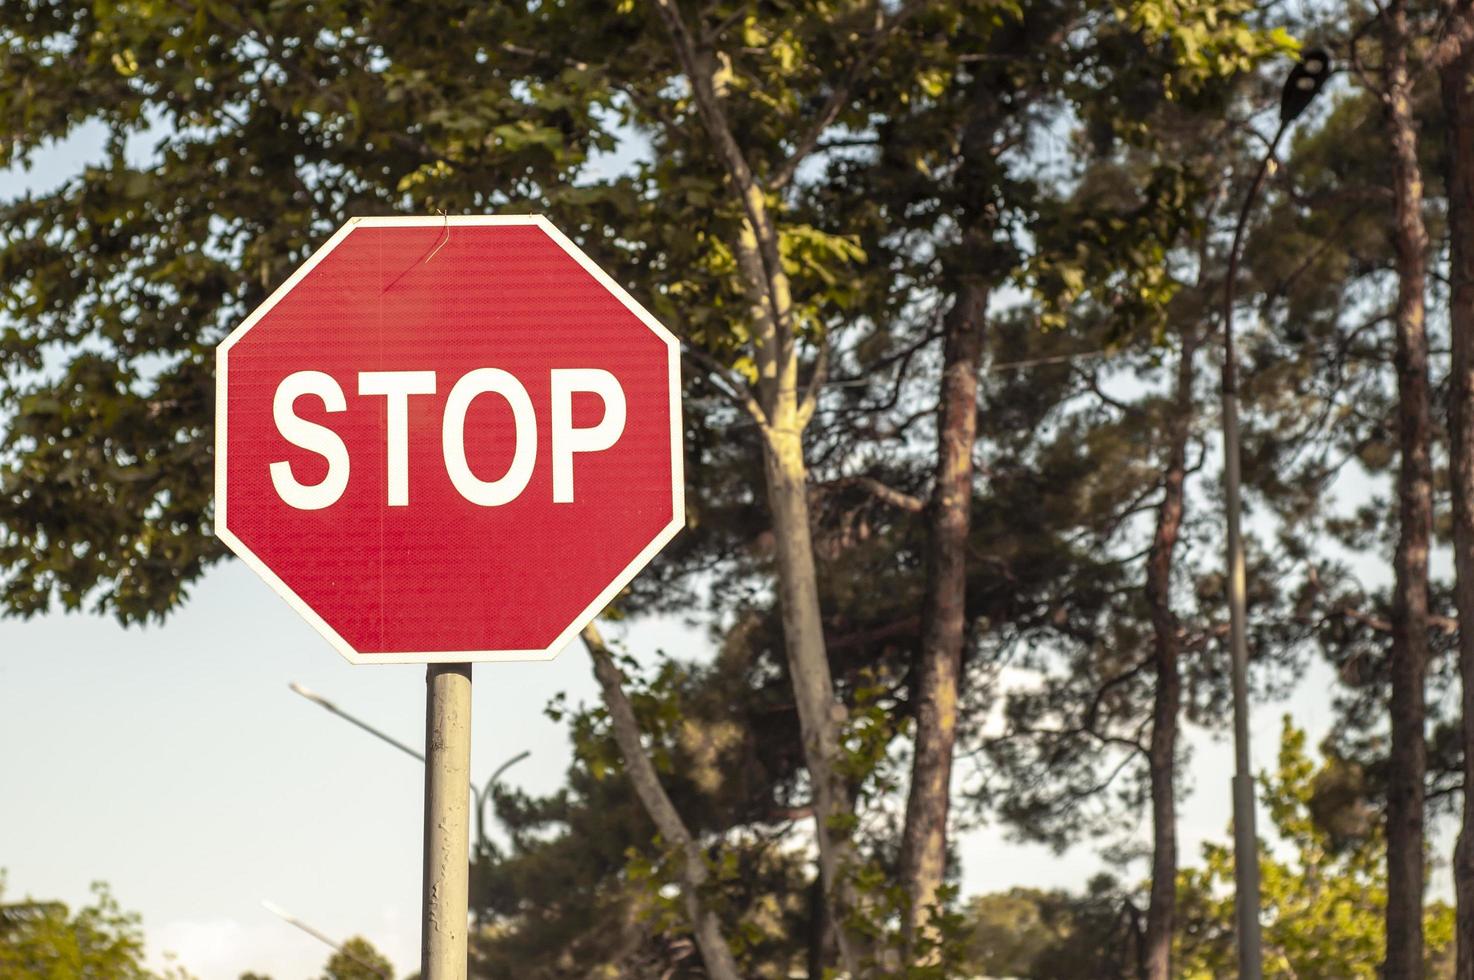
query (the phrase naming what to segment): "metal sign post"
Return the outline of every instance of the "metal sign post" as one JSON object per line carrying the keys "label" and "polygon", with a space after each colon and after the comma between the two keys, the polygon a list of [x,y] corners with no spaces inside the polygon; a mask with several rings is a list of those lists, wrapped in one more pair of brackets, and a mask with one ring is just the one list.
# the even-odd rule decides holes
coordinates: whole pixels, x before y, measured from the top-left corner
{"label": "metal sign post", "polygon": [[423,902],[421,970],[422,980],[466,980],[468,955],[469,793],[471,710],[471,664],[430,664],[427,673]]}

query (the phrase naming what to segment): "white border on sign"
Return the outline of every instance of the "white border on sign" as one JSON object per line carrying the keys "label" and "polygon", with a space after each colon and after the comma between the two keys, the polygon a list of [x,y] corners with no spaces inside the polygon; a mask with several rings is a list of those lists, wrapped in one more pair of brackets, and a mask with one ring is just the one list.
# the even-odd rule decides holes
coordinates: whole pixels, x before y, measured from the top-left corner
{"label": "white border on sign", "polygon": [[[679,340],[543,215],[477,216],[388,216],[351,218],[276,290],[220,343],[216,349],[215,534],[241,559],[348,660],[356,664],[382,664],[541,661],[554,659],[614,598],[683,527],[685,518]],[[671,418],[672,519],[546,649],[370,653],[359,653],[227,527],[228,500],[225,462],[228,409],[228,351],[354,230],[361,227],[443,227],[456,226],[537,226],[667,345],[668,354]]]}

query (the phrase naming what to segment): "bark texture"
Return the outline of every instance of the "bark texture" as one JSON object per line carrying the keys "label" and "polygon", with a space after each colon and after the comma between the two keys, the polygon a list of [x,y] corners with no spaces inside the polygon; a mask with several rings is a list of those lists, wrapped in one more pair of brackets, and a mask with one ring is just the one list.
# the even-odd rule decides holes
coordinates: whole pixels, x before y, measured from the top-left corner
{"label": "bark texture", "polygon": [[793,153],[765,184],[752,169],[726,115],[716,80],[718,68],[712,39],[699,22],[693,33],[674,0],[656,0],[656,9],[669,34],[678,63],[691,84],[693,103],[745,217],[733,248],[746,297],[758,376],[754,394],[745,401],[762,437],[767,499],[773,524],[785,650],[813,792],[815,834],[828,915],[844,971],[857,978],[868,958],[865,934],[851,923],[856,906],[852,881],[853,848],[847,829],[853,806],[840,763],[840,740],[845,710],[835,696],[822,625],[808,506],[807,472],[802,434],[812,414],[824,371],[822,354],[807,387],[799,385],[799,340],[795,326],[790,283],[781,262],[778,225],[769,205],[769,194],[788,181],[844,104],[849,82],[880,52],[879,44],[910,11],[905,6],[878,20],[867,44],[861,42],[848,79],[836,85],[808,129],[795,137]]}
{"label": "bark texture", "polygon": [[[1446,53],[1439,70],[1447,130],[1444,163],[1450,242],[1450,326],[1452,349],[1450,388],[1450,472],[1456,578],[1455,594],[1459,623],[1474,624],[1474,44],[1465,44]],[[1459,629],[1459,664],[1462,687],[1462,724],[1464,787],[1462,823],[1453,863],[1456,904],[1456,976],[1464,980],[1474,980],[1474,794],[1466,790],[1474,785],[1474,628]],[[1467,31],[1474,26],[1474,13],[1467,2],[1455,6],[1450,21]]]}
{"label": "bark texture", "polygon": [[[768,504],[772,516],[778,565],[778,591],[790,677],[796,700],[812,787],[821,874],[826,884],[831,922],[843,924],[853,903],[847,881],[851,851],[847,833],[834,822],[851,814],[851,803],[839,762],[839,736],[844,710],[834,697],[832,679],[823,636],[807,501],[806,476],[800,431],[790,425],[775,429],[764,438]],[[835,929],[842,960],[857,964],[858,952],[842,924]]]}
{"label": "bark texture", "polygon": [[590,655],[627,773],[643,807],[665,841],[682,851],[682,898],[686,914],[708,975],[715,980],[739,980],[740,974],[717,917],[702,900],[702,891],[709,878],[705,857],[664,789],[643,745],[637,720],[622,687],[622,674],[595,626],[590,623],[581,634]]}
{"label": "bark texture", "polygon": [[1395,213],[1393,239],[1399,285],[1395,319],[1400,463],[1397,483],[1399,534],[1394,562],[1395,580],[1392,611],[1391,726],[1387,813],[1388,875],[1386,979],[1393,980],[1421,977],[1423,956],[1422,902],[1424,882],[1425,688],[1428,624],[1428,556],[1432,519],[1428,358],[1424,301],[1427,237],[1422,215],[1423,179],[1417,154],[1417,129],[1412,107],[1413,83],[1408,66],[1409,27],[1404,1],[1389,5],[1383,17],[1386,87],[1383,94],[1387,135],[1393,164]]}
{"label": "bark texture", "polygon": [[1163,491],[1152,544],[1147,556],[1145,590],[1153,632],[1153,657],[1155,676],[1152,728],[1148,753],[1153,825],[1152,877],[1145,933],[1144,969],[1149,980],[1170,980],[1172,944],[1176,909],[1175,881],[1178,861],[1175,819],[1175,762],[1181,698],[1180,652],[1181,646],[1179,625],[1171,604],[1171,583],[1175,550],[1180,537],[1185,509],[1186,448],[1191,429],[1193,360],[1197,341],[1185,335],[1180,357],[1163,473]]}
{"label": "bark texture", "polygon": [[935,908],[945,872],[950,783],[956,734],[962,655],[966,631],[967,544],[970,532],[973,491],[973,450],[976,439],[978,378],[986,320],[987,289],[977,281],[962,282],[944,324],[944,363],[938,417],[938,454],[929,515],[930,528],[923,632],[913,687],[916,717],[914,756],[901,853],[902,883],[908,897],[904,933],[909,948]]}

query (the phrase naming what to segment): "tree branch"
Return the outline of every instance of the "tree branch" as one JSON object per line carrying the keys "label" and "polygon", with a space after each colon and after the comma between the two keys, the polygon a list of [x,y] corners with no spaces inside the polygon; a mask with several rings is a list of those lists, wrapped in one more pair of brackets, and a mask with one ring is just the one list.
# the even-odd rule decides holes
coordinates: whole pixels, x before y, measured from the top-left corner
{"label": "tree branch", "polygon": [[[704,54],[691,34],[673,0],[655,0],[656,7],[669,32],[678,60],[690,83],[697,112],[712,138],[717,154],[735,184],[739,198],[759,244],[761,261],[765,268],[764,282],[768,284],[770,302],[772,297],[772,277],[781,271],[776,243],[768,240],[773,237],[763,201],[761,188],[736,140],[712,83],[709,54]],[[775,323],[780,326],[784,323],[786,311],[773,310]]]}
{"label": "tree branch", "polygon": [[907,17],[922,5],[916,2],[909,2],[901,6],[892,17],[885,18],[881,4],[877,3],[875,14],[879,22],[865,51],[851,63],[842,80],[834,88],[807,131],[797,140],[793,151],[768,184],[770,190],[777,192],[790,182],[803,162],[818,146],[823,133],[834,123],[860,76],[879,56],[882,44]]}
{"label": "tree branch", "polygon": [[1460,57],[1465,47],[1474,42],[1474,5],[1468,0],[1458,0],[1458,2],[1447,4],[1446,17],[1442,26],[1443,32],[1437,42],[1429,60],[1431,69],[1440,70]]}
{"label": "tree branch", "polygon": [[715,915],[703,902],[701,892],[709,878],[706,859],[666,792],[644,748],[637,719],[622,686],[623,676],[593,623],[583,629],[581,636],[592,660],[627,774],[642,805],[664,840],[682,850],[681,864],[682,892],[688,918],[708,973],[715,980],[739,980],[738,968]]}
{"label": "tree branch", "polygon": [[921,625],[921,616],[912,615],[899,620],[866,630],[840,635],[833,635],[826,633],[826,647],[830,652],[862,648],[871,644],[906,637],[912,637],[920,633]]}
{"label": "tree branch", "polygon": [[720,363],[716,358],[687,341],[682,340],[681,344],[683,354],[707,370],[714,387],[739,408],[751,415],[760,428],[765,428],[768,423],[766,413],[752,396],[741,391],[738,385],[734,384],[730,377],[731,370]]}
{"label": "tree branch", "polygon": [[[1376,632],[1391,634],[1393,628],[1391,620],[1347,606],[1341,606],[1332,611],[1345,618],[1361,624]],[[1428,626],[1447,635],[1455,635],[1458,631],[1458,619],[1430,613],[1427,618]]]}
{"label": "tree branch", "polygon": [[821,343],[811,378],[801,400],[798,418],[798,424],[800,428],[807,426],[817,406],[818,396],[828,372],[830,357],[830,345],[826,337]]}
{"label": "tree branch", "polygon": [[897,509],[911,513],[920,513],[926,508],[926,502],[920,498],[893,488],[872,477],[864,476],[849,476],[830,481],[822,485],[826,489],[839,489],[847,487],[857,487],[866,491],[877,499]]}
{"label": "tree branch", "polygon": [[1102,682],[1094,692],[1090,704],[1086,709],[1084,728],[1093,730],[1097,723],[1103,702],[1108,692],[1140,675],[1152,662],[1152,657],[1145,657],[1129,668]]}

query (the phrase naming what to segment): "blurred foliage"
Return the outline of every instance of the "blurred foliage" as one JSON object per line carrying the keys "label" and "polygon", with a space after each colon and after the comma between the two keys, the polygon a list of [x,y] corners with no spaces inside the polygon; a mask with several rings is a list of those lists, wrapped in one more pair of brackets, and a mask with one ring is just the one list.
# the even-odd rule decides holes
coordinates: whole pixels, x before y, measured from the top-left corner
{"label": "blurred foliage", "polygon": [[1140,912],[1113,877],[1102,875],[1092,880],[1081,894],[1024,888],[973,897],[963,909],[966,934],[966,962],[973,975],[1048,980],[1125,980],[1138,976]]}
{"label": "blurred foliage", "polygon": [[395,974],[391,963],[364,938],[355,936],[345,941],[328,960],[321,980],[393,980]]}
{"label": "blurred foliage", "polygon": [[[1331,755],[1316,764],[1307,750],[1306,735],[1285,717],[1275,771],[1260,776],[1261,801],[1269,813],[1272,836],[1261,840],[1264,976],[1276,980],[1349,980],[1378,977],[1384,944],[1385,846],[1379,824],[1368,814],[1360,794],[1343,791],[1358,778],[1353,766]],[[1023,888],[971,898],[964,910],[971,967],[979,974],[1046,980],[1135,978],[1145,892],[1131,892],[1104,875],[1079,894]],[[1194,980],[1232,976],[1236,971],[1232,851],[1229,845],[1209,843],[1203,847],[1203,864],[1179,872],[1179,917],[1175,975]],[[1425,910],[1426,977],[1453,977],[1453,908],[1435,900]]]}
{"label": "blurred foliage", "polygon": [[[1279,843],[1260,849],[1265,978],[1376,978],[1384,955],[1386,888],[1385,843],[1379,824],[1345,812],[1343,806],[1357,807],[1359,800],[1342,798],[1342,806],[1326,806],[1337,798],[1333,788],[1348,778],[1343,762],[1331,757],[1317,766],[1307,753],[1305,733],[1285,717],[1276,770],[1260,778],[1262,798]],[[1235,961],[1232,851],[1227,845],[1205,844],[1203,867],[1182,871],[1178,882],[1184,923],[1179,934],[1179,966],[1185,979],[1200,980],[1232,974]],[[1453,977],[1453,909],[1446,902],[1434,901],[1425,906],[1426,977]]]}
{"label": "blurred foliage", "polygon": [[145,967],[144,939],[138,914],[124,911],[104,883],[93,884],[93,903],[73,912],[63,902],[26,900],[21,902],[4,902],[3,878],[0,874],[0,979],[20,980],[190,980],[188,972],[173,966],[160,975]]}

